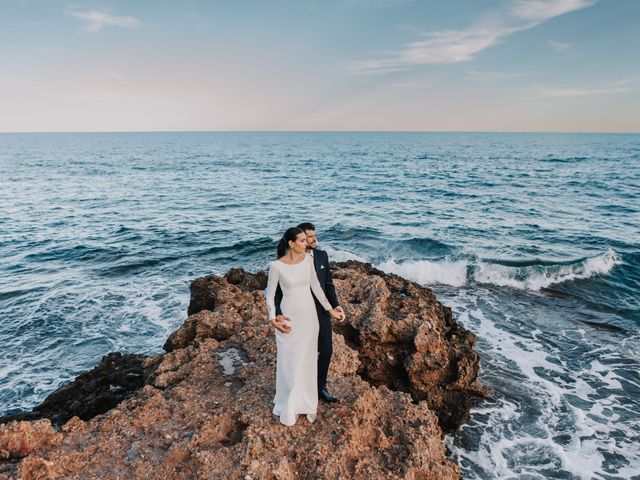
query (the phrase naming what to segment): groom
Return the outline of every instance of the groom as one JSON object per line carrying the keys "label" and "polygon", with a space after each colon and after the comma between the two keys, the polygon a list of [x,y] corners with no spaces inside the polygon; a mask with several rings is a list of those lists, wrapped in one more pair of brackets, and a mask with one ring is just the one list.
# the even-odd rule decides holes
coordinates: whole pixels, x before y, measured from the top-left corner
{"label": "groom", "polygon": [[[332,353],[332,331],[331,318],[314,296],[319,321],[318,354],[318,367],[317,371],[318,393],[319,398],[327,402],[335,402],[339,399],[329,393],[326,386],[327,376]],[[307,252],[313,257],[316,273],[320,284],[328,300],[334,308],[338,308],[344,320],[345,314],[339,304],[332,279],[327,252],[317,248],[317,241],[315,227],[312,223],[305,222],[297,226],[305,232],[307,243]],[[275,302],[277,318],[283,316],[280,307],[282,297],[282,291],[278,285],[275,295]]]}

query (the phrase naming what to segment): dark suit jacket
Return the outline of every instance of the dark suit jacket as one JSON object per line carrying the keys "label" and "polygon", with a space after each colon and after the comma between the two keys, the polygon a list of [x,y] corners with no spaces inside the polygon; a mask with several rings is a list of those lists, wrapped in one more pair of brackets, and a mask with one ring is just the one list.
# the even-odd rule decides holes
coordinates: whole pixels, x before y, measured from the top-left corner
{"label": "dark suit jacket", "polygon": [[[327,252],[316,248],[313,252],[314,265],[319,282],[326,296],[330,303],[334,308],[340,305],[335,291],[335,287],[332,280],[332,276]],[[282,292],[278,284],[275,295],[276,315],[283,315],[280,306],[282,298]],[[318,314],[328,315],[318,300],[314,297],[316,307]]]}

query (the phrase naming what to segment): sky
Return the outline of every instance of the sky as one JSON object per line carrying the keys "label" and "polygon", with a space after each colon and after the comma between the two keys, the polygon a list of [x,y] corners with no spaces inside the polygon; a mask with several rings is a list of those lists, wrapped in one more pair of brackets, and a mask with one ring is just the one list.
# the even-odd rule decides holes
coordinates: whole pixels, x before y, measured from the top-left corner
{"label": "sky", "polygon": [[0,0],[0,132],[168,131],[640,131],[640,0],[180,0],[111,0],[84,2],[49,0]]}

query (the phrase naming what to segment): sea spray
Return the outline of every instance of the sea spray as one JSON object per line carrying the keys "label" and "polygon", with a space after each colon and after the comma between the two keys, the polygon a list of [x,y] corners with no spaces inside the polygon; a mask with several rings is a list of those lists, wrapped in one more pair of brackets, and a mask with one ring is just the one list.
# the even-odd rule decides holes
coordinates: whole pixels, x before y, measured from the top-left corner
{"label": "sea spray", "polygon": [[466,260],[454,261],[432,261],[424,260],[404,262],[399,264],[392,258],[378,265],[378,267],[382,270],[388,273],[394,273],[414,281],[423,285],[441,284],[458,287],[465,285],[467,278],[467,270],[468,264]]}
{"label": "sea spray", "polygon": [[474,271],[473,277],[476,282],[480,283],[511,287],[535,292],[555,284],[580,279],[586,279],[596,275],[606,275],[617,265],[623,263],[620,257],[613,249],[608,249],[605,253],[592,257],[563,263],[530,265],[520,267],[503,265],[497,262],[493,263],[479,260]]}

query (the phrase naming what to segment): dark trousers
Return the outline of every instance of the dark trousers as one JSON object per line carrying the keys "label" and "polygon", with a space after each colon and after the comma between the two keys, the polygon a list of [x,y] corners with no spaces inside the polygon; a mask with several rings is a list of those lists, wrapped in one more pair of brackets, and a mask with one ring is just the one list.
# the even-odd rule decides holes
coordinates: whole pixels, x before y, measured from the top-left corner
{"label": "dark trousers", "polygon": [[332,328],[331,319],[324,310],[318,312],[319,325],[318,350],[318,369],[317,373],[318,387],[318,391],[319,391],[326,387],[327,376],[332,353]]}

